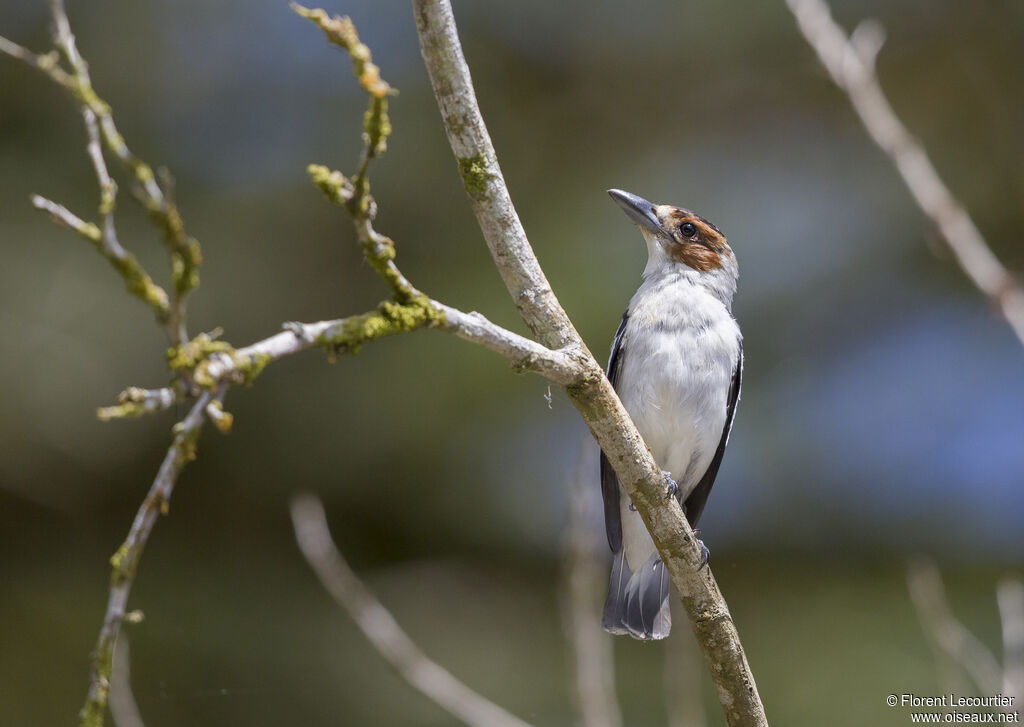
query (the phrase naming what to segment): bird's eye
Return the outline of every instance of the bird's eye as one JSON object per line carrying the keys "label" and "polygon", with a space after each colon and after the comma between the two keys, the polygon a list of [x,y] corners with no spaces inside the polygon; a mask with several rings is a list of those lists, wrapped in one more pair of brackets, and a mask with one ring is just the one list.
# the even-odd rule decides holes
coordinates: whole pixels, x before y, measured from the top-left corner
{"label": "bird's eye", "polygon": [[685,237],[692,237],[696,234],[697,230],[696,226],[690,222],[686,222],[679,227],[681,234]]}

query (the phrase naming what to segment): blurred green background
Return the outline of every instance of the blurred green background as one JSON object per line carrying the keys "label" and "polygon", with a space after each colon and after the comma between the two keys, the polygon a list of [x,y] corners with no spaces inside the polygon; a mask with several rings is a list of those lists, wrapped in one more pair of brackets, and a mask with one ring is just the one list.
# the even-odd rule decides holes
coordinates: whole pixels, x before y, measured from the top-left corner
{"label": "blurred green background", "polygon": [[[603,358],[645,261],[641,238],[604,194],[612,186],[698,210],[726,232],[741,264],[735,312],[745,332],[745,388],[731,445],[701,527],[774,725],[903,725],[909,715],[883,705],[889,692],[938,693],[937,669],[907,597],[903,568],[913,554],[934,558],[944,570],[956,613],[993,648],[1000,643],[994,584],[1024,561],[1024,351],[1009,329],[967,283],[797,31],[782,2],[460,2],[454,6],[482,108],[527,231],[553,286],[591,348]],[[333,365],[315,351],[273,365],[253,388],[232,390],[226,403],[237,419],[230,437],[208,430],[148,548],[130,602],[147,620],[130,628],[134,690],[148,725],[453,724],[453,720],[396,678],[319,586],[293,543],[286,504],[307,489],[323,496],[337,540],[358,571],[428,653],[487,696],[536,725],[567,725],[575,720],[558,597],[570,478],[584,431],[568,401],[535,376],[515,376],[499,357],[439,333],[424,332],[379,342]],[[29,207],[37,192],[92,218],[98,200],[78,111],[48,78],[0,57],[0,378],[0,725],[68,725],[84,698],[88,659],[105,608],[109,556],[122,540],[167,446],[172,414],[101,425],[93,414],[126,386],[164,384],[163,335],[91,246]],[[308,183],[304,166],[314,161],[353,171],[365,103],[344,56],[280,0],[72,2],[71,19],[95,81],[136,154],[173,170],[186,226],[203,244],[202,286],[190,301],[191,332],[221,327],[237,346],[274,334],[283,321],[331,318],[368,309],[386,293],[358,253],[349,221]],[[878,72],[898,111],[1011,271],[1024,268],[1024,5],[1013,0],[834,2],[843,25],[878,17],[889,31]],[[396,239],[403,271],[431,296],[523,331],[473,220],[431,96],[407,2],[340,0],[326,9],[351,15],[387,79],[402,92],[392,101],[393,138],[373,173],[379,229]],[[617,640],[618,690],[628,724],[662,724],[662,647]],[[45,2],[16,0],[0,5],[0,33],[41,52],[49,47]],[[167,269],[160,241],[128,196],[125,181],[119,210],[121,240],[161,277]],[[705,677],[709,724],[724,723]]]}

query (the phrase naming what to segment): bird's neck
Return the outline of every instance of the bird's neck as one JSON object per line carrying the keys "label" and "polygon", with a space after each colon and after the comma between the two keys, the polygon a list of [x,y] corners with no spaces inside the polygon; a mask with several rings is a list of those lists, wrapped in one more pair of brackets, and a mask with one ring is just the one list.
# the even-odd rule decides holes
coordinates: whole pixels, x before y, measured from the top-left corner
{"label": "bird's neck", "polygon": [[732,302],[736,289],[737,276],[734,262],[719,269],[706,272],[701,272],[680,264],[667,265],[657,264],[652,259],[643,272],[643,283],[641,288],[653,292],[672,286],[683,285],[705,293],[720,301],[730,313]]}

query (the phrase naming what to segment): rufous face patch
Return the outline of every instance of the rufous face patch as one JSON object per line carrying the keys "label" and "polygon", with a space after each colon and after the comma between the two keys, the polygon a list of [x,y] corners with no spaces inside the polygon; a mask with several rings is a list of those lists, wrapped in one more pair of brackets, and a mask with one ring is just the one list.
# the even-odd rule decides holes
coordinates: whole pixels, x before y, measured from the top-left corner
{"label": "rufous face patch", "polygon": [[704,218],[689,210],[669,205],[656,205],[654,211],[664,232],[670,240],[662,240],[663,247],[668,257],[676,262],[680,262],[700,272],[709,272],[723,267],[723,256],[728,256],[732,254],[725,237],[717,227]]}

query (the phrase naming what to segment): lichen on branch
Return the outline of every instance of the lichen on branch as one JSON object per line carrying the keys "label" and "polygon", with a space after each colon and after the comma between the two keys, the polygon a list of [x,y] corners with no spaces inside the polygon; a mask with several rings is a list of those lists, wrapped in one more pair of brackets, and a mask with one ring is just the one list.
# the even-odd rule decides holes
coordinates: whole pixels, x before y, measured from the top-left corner
{"label": "lichen on branch", "polygon": [[381,77],[379,67],[373,63],[371,51],[360,39],[354,24],[348,16],[331,16],[323,9],[309,9],[293,1],[290,8],[299,15],[312,21],[322,29],[330,42],[346,50],[352,59],[354,73],[363,89],[370,95],[370,103],[364,118],[364,139],[369,157],[378,156],[386,150],[386,141],[392,130],[388,113],[388,97],[398,92]]}

